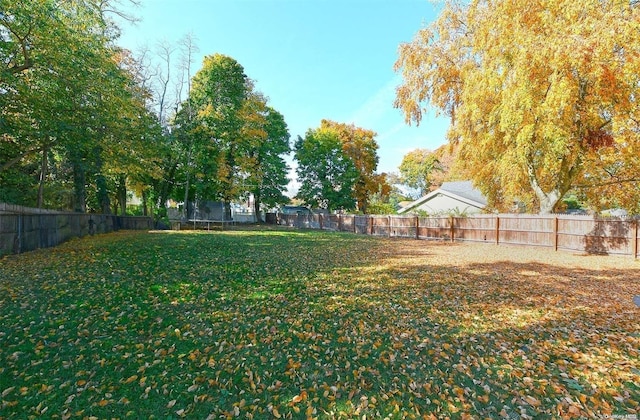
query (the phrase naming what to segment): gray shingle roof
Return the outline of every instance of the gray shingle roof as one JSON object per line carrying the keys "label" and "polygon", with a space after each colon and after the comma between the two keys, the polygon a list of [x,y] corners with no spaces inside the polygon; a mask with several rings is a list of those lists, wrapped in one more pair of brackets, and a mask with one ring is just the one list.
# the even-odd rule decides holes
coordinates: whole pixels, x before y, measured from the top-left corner
{"label": "gray shingle roof", "polygon": [[478,189],[474,188],[472,181],[455,181],[453,182],[445,182],[441,185],[440,189],[477,202],[486,205],[487,203],[487,199]]}

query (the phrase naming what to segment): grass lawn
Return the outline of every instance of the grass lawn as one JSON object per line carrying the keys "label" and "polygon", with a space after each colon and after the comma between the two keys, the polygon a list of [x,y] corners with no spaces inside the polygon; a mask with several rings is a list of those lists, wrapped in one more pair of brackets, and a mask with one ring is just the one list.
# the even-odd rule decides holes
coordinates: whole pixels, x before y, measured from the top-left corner
{"label": "grass lawn", "polygon": [[117,233],[75,240],[54,248],[0,259],[0,419],[11,418],[336,418],[589,418],[610,415],[632,417],[640,413],[640,309],[633,304],[632,295],[640,293],[640,263],[629,258],[582,256],[536,249],[483,245],[443,244],[312,231],[264,230],[235,230],[220,232]]}

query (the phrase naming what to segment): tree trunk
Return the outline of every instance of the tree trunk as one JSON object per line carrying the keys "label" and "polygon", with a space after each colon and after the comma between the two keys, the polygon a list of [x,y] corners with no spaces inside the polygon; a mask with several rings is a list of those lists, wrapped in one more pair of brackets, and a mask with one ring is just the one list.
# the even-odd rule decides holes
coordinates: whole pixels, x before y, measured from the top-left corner
{"label": "tree trunk", "polygon": [[[534,168],[530,164],[527,169],[528,171],[528,176],[530,184],[539,202],[539,214],[550,214],[554,212],[555,207],[569,189],[567,182],[558,183],[554,189],[548,192],[545,192],[540,185],[536,176]],[[568,187],[561,189],[558,185],[559,184],[566,185]]]}
{"label": "tree trunk", "polygon": [[188,210],[190,181],[189,170],[187,170],[186,177],[185,190],[184,199],[184,203],[182,213],[182,219],[184,220],[188,220],[189,218],[189,212]]}
{"label": "tree trunk", "polygon": [[102,214],[112,214],[110,198],[109,197],[107,185],[106,178],[103,174],[99,173],[96,177],[96,182],[98,201]]}
{"label": "tree trunk", "polygon": [[117,199],[119,207],[120,207],[121,215],[124,216],[126,215],[126,203],[127,199],[126,180],[126,176],[121,174],[118,178],[117,193]]}
{"label": "tree trunk", "polygon": [[527,164],[527,172],[530,184],[539,202],[539,214],[548,214],[552,213],[558,203],[570,189],[573,181],[581,169],[582,160],[579,155],[576,157],[563,157],[561,164],[561,168],[559,171],[557,181],[551,191],[545,192],[538,181],[535,169],[532,163]]}
{"label": "tree trunk", "polygon": [[111,214],[111,206],[106,178],[103,173],[102,170],[103,165],[101,153],[101,149],[97,147],[93,149],[94,154],[96,173],[96,182],[98,203],[99,203],[102,214]]}
{"label": "tree trunk", "polygon": [[44,184],[47,176],[48,166],[48,147],[44,146],[42,153],[41,168],[39,182],[37,201],[37,208],[43,208],[44,202]]}
{"label": "tree trunk", "polygon": [[261,201],[260,193],[254,192],[254,211],[257,223],[262,223],[263,221],[261,217],[260,207]]}
{"label": "tree trunk", "polygon": [[554,190],[548,193],[540,192],[541,193],[536,192],[537,197],[539,201],[539,207],[540,205],[539,214],[550,214],[554,212],[555,207],[563,195],[559,190]]}
{"label": "tree trunk", "polygon": [[148,199],[148,195],[147,190],[148,189],[144,188],[142,190],[142,196],[143,214],[144,216],[148,216],[148,205],[147,203]]}
{"label": "tree trunk", "polygon": [[545,192],[539,184],[532,169],[529,167],[529,180],[532,188],[539,202],[539,214],[551,214],[559,200],[561,199],[564,194],[560,190],[556,188],[549,192]]}
{"label": "tree trunk", "polygon": [[81,161],[78,161],[74,159],[73,166],[74,191],[73,200],[73,210],[76,212],[86,213],[86,172],[84,166]]}

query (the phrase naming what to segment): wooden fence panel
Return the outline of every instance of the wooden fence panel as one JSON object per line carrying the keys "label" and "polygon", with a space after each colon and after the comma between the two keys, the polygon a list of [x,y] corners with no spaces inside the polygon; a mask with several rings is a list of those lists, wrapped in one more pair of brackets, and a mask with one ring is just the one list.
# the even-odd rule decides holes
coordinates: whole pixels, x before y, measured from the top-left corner
{"label": "wooden fence panel", "polygon": [[130,216],[118,216],[115,220],[118,225],[119,229],[132,230],[136,230],[153,229],[153,222],[151,218],[145,218]]}
{"label": "wooden fence panel", "polygon": [[293,227],[300,228],[303,226],[298,226],[298,220],[297,215],[289,214],[279,214],[277,218],[277,222],[279,225]]}
{"label": "wooden fence panel", "polygon": [[448,217],[420,217],[418,224],[418,233],[417,235],[418,239],[437,240],[451,240],[451,227],[450,223],[451,219]]}
{"label": "wooden fence panel", "polygon": [[278,224],[291,227],[303,229],[303,228],[312,229],[319,229],[321,221],[321,215],[296,214],[279,214],[276,219]]}
{"label": "wooden fence panel", "polygon": [[499,215],[500,219],[499,234],[498,242],[502,244],[525,245],[552,247],[554,246],[555,228],[555,216],[533,215]]}
{"label": "wooden fence panel", "polygon": [[593,229],[593,219],[587,216],[571,216],[573,217],[558,218],[558,239],[557,244],[559,249],[582,251],[586,250],[585,245],[585,235]]}
{"label": "wooden fence panel", "polygon": [[317,229],[322,229],[323,217],[325,216],[318,214],[314,214],[310,216],[309,215],[310,224],[310,228]]}
{"label": "wooden fence panel", "polygon": [[[71,213],[36,211],[29,213],[22,212],[17,214],[9,213],[10,207],[5,206],[0,213],[0,255],[12,253],[19,253],[58,245],[74,237],[80,237],[100,233],[105,233],[120,229],[137,230],[147,230],[153,227],[153,219],[146,217],[127,217],[97,214]],[[20,209],[25,212],[25,207]]]}
{"label": "wooden fence panel", "polygon": [[27,214],[31,215],[40,214],[72,214],[72,213],[61,211],[46,209],[33,208],[17,205],[5,203],[0,203],[0,214]]}
{"label": "wooden fence panel", "polygon": [[[311,227],[337,231],[337,230],[379,236],[411,238],[433,240],[464,241],[516,245],[539,246],[598,254],[611,254],[630,255],[636,257],[640,254],[640,234],[637,220],[613,219],[595,219],[590,216],[568,215],[550,215],[494,214],[492,215],[475,215],[467,217],[454,217],[442,216],[430,217],[363,215],[336,215],[314,216],[302,222],[299,217],[292,221],[282,215],[283,224],[303,228]],[[4,221],[0,216],[0,225],[13,222]]]}
{"label": "wooden fence panel", "polygon": [[413,216],[391,216],[390,219],[390,236],[394,237],[411,238],[416,238],[416,218]]}
{"label": "wooden fence panel", "polygon": [[390,236],[390,216],[371,216],[371,225],[370,234],[376,236]]}
{"label": "wooden fence panel", "polygon": [[340,215],[341,223],[341,231],[346,232],[354,232],[355,234],[355,215]]}
{"label": "wooden fence panel", "polygon": [[637,239],[636,224],[633,220],[617,219],[595,219],[585,216],[586,217],[559,218],[558,225],[558,248],[577,251],[583,251],[593,254],[613,254],[634,255],[634,249]]}
{"label": "wooden fence panel", "polygon": [[339,217],[340,216],[331,214],[331,215],[324,216],[324,229],[328,230],[337,231],[339,230]]}
{"label": "wooden fence panel", "polygon": [[474,242],[496,242],[496,229],[497,217],[494,215],[485,216],[485,215],[469,217],[453,217],[455,240]]}
{"label": "wooden fence panel", "polygon": [[357,215],[355,216],[354,217],[354,232],[360,234],[369,234],[369,216],[363,215]]}

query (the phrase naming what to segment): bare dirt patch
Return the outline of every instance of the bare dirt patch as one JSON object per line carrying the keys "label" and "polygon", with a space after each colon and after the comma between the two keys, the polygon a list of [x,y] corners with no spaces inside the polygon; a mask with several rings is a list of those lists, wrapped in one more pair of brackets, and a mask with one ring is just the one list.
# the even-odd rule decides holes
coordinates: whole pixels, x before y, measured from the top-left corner
{"label": "bare dirt patch", "polygon": [[398,239],[390,239],[396,251],[389,249],[389,253],[418,257],[423,256],[428,256],[434,261],[441,261],[442,264],[460,266],[477,263],[505,262],[520,263],[538,263],[552,265],[565,268],[576,268],[600,270],[606,270],[631,269],[640,270],[640,260],[627,256],[592,255],[570,251],[555,251],[548,248],[540,247],[464,243],[432,242]]}

